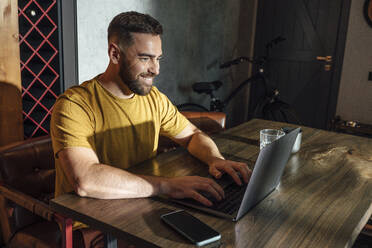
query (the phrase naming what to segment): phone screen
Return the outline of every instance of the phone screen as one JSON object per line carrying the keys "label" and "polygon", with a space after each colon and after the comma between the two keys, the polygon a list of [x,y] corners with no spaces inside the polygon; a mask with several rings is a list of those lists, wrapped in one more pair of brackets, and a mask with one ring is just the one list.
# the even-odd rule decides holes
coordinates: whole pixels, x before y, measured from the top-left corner
{"label": "phone screen", "polygon": [[199,245],[203,245],[217,240],[221,237],[219,233],[201,221],[185,211],[180,210],[178,211],[172,212],[168,214],[162,215],[161,218],[168,224],[174,228],[179,232],[184,235],[193,242]]}

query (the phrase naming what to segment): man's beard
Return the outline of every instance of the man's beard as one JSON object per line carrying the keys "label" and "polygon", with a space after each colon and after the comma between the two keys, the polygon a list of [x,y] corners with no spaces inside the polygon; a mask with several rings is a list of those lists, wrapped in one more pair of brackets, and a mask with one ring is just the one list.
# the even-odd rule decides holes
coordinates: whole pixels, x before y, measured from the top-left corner
{"label": "man's beard", "polygon": [[[124,84],[126,84],[130,90],[134,93],[139,95],[144,96],[150,93],[151,89],[152,89],[152,85],[150,86],[146,85],[143,83],[141,83],[140,79],[132,79],[124,63],[122,63],[120,67],[119,75]],[[146,76],[145,74],[141,74],[139,75]],[[151,75],[146,75],[149,76]]]}

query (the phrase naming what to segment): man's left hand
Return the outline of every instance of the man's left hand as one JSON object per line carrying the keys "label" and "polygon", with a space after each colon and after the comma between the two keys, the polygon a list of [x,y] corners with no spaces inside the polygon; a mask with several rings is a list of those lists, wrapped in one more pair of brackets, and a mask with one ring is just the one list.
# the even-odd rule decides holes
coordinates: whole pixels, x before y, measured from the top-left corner
{"label": "man's left hand", "polygon": [[229,174],[238,185],[242,185],[241,179],[237,173],[238,171],[246,184],[248,182],[252,172],[251,171],[248,167],[246,163],[237,162],[229,160],[219,159],[221,158],[216,158],[213,162],[209,164],[209,173],[216,178],[220,178],[221,177],[223,173],[225,173]]}

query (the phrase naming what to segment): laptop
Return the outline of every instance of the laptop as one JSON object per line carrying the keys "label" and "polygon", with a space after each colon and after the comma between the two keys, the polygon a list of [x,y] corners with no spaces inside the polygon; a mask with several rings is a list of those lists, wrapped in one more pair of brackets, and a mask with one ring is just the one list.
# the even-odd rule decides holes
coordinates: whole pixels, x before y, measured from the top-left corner
{"label": "laptop", "polygon": [[270,194],[278,186],[285,167],[287,163],[298,134],[301,128],[297,128],[277,140],[265,146],[260,152],[257,159],[249,182],[243,186],[240,186],[235,183],[230,176],[226,174],[220,179],[215,179],[225,191],[225,198],[221,201],[215,200],[212,196],[203,194],[206,197],[213,202],[213,206],[209,207],[202,204],[192,199],[169,199],[172,201],[183,205],[201,210],[208,213],[230,219],[234,221],[238,221],[242,217],[250,210]]}

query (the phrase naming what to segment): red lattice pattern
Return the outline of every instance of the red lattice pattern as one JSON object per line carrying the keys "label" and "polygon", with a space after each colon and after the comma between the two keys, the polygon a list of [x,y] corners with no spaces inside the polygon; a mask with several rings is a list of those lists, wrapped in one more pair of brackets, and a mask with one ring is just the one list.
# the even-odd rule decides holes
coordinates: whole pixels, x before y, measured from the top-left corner
{"label": "red lattice pattern", "polygon": [[[29,0],[27,3],[23,0],[24,6],[20,3],[19,10],[19,18],[22,18],[24,25],[28,25],[29,30],[24,33],[20,32],[20,36],[19,40],[21,48],[28,51],[27,56],[21,56],[21,71],[22,75],[27,74],[30,79],[27,84],[22,83],[22,99],[27,98],[30,106],[28,109],[23,109],[24,122],[34,124],[34,129],[29,132],[28,136],[32,137],[36,134],[40,135],[40,133],[49,134],[49,122],[46,126],[45,121],[49,121],[53,104],[45,104],[43,100],[46,96],[55,100],[57,95],[52,88],[59,78],[58,70],[51,65],[51,61],[57,56],[58,52],[57,48],[50,42],[50,38],[57,29],[57,23],[49,16],[49,12],[52,8],[56,8],[56,0],[50,0],[49,6],[45,9],[35,0]],[[37,87],[38,95],[32,92],[32,87]],[[40,51],[44,51],[47,50],[49,54],[48,56],[43,55]],[[34,37],[37,37],[36,42]],[[33,37],[32,41],[30,37]],[[24,81],[22,77],[22,82]],[[35,112],[37,108],[37,113]]]}

